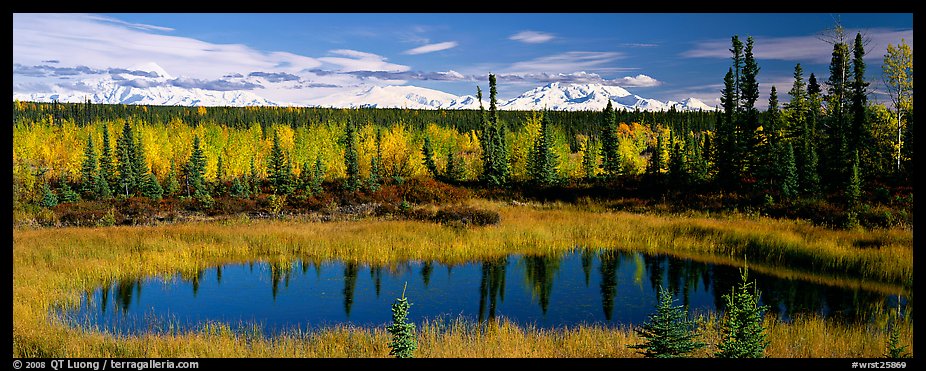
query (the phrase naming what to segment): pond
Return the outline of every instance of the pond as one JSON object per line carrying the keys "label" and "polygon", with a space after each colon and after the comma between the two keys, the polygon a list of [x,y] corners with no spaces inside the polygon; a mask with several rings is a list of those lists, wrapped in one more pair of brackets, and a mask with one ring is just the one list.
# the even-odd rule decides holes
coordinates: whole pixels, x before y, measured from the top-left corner
{"label": "pond", "polygon": [[[391,266],[373,266],[333,261],[321,262],[299,261],[289,264],[273,264],[261,261],[212,267],[191,277],[149,278],[111,283],[88,294],[80,308],[64,315],[71,322],[125,334],[170,329],[181,330],[195,328],[207,321],[225,322],[233,328],[258,323],[266,334],[297,328],[304,330],[342,324],[361,326],[381,326],[390,321],[390,305],[401,295],[404,285],[411,304],[409,320],[466,318],[476,322],[501,316],[518,323],[550,328],[588,324],[611,326],[639,325],[654,309],[658,286],[674,290],[678,304],[688,305],[693,312],[704,313],[723,310],[723,297],[740,279],[739,268],[664,256],[606,250],[578,249],[571,252],[550,256],[517,256],[453,265],[413,261]],[[784,321],[799,313],[816,313],[848,322],[865,322],[885,308],[913,309],[907,297],[775,277],[750,270],[750,280],[756,280],[763,302]]]}

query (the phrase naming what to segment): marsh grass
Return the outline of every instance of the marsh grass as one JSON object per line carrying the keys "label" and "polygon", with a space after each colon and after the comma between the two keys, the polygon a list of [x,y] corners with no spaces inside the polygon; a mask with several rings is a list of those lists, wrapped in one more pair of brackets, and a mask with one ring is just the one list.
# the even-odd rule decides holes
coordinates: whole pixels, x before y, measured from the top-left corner
{"label": "marsh grass", "polygon": [[[795,221],[754,218],[677,217],[588,210],[575,206],[556,204],[514,206],[492,201],[472,200],[468,205],[500,213],[498,225],[455,229],[421,221],[370,220],[318,223],[290,220],[199,222],[158,226],[26,229],[13,228],[13,357],[189,356],[194,357],[233,356],[272,357],[311,356],[387,356],[388,335],[384,329],[366,329],[337,326],[323,330],[279,335],[271,338],[226,330],[219,323],[192,333],[125,336],[66,324],[53,313],[78,307],[82,296],[104,283],[149,276],[195,275],[197,271],[216,265],[257,260],[286,263],[300,259],[312,261],[337,260],[382,266],[413,260],[455,264],[515,254],[558,254],[583,246],[670,255],[718,264],[741,264],[745,254],[752,268],[769,274],[813,280],[831,285],[854,286],[894,294],[912,287],[912,231],[902,229],[835,231]],[[557,330],[544,330],[502,322],[479,333],[463,323],[444,328],[428,322],[421,325],[419,357],[466,356],[517,356],[634,357],[624,346],[638,341],[631,330],[586,326]],[[771,356],[877,356],[883,353],[885,333],[864,326],[842,325],[816,317],[789,324],[770,321],[772,345]],[[902,330],[904,343],[912,342],[912,320]],[[813,349],[797,351],[795,343]]]}

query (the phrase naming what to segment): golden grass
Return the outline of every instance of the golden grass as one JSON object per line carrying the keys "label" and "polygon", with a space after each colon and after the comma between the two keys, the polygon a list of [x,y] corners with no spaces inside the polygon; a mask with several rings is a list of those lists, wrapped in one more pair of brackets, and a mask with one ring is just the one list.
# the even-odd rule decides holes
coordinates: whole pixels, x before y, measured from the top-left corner
{"label": "golden grass", "polygon": [[[744,254],[750,257],[750,268],[777,275],[796,276],[834,285],[862,287],[895,294],[912,285],[912,232],[908,230],[833,231],[798,222],[767,219],[715,219],[704,217],[676,217],[588,211],[574,206],[554,205],[518,207],[476,199],[475,206],[500,211],[500,225],[471,229],[456,229],[422,222],[369,220],[349,222],[309,223],[298,221],[234,221],[141,227],[13,229],[13,356],[190,356],[201,357],[224,356],[386,356],[384,330],[335,328],[309,334],[285,335],[268,339],[212,329],[176,336],[150,334],[134,337],[116,337],[87,330],[69,328],[49,314],[53,308],[68,308],[79,304],[81,295],[105,282],[153,275],[190,274],[207,266],[258,259],[276,261],[337,259],[379,265],[411,260],[436,260],[443,263],[458,263],[507,255],[564,252],[579,245],[674,255],[713,263],[741,264]],[[461,325],[450,330],[430,331],[427,323],[422,330],[420,356],[618,356],[633,356],[623,345],[637,341],[631,331],[584,327],[558,331],[524,328],[505,322],[481,334]],[[771,321],[773,344],[785,344],[774,353],[783,356],[876,356],[883,352],[884,336],[862,327],[843,326],[815,318],[806,323],[785,324]],[[806,338],[805,326],[825,335]],[[904,339],[912,339],[912,323],[905,330]],[[789,350],[801,343],[814,350]],[[856,278],[831,277],[837,271]],[[860,240],[870,247],[875,240],[876,248],[859,248]],[[784,265],[813,269],[780,269]]]}

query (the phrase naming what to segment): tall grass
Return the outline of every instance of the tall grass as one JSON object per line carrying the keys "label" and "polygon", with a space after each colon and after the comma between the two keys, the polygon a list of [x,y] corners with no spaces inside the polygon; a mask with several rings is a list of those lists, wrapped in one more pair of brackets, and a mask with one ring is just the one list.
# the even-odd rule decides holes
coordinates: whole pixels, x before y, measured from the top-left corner
{"label": "tall grass", "polygon": [[[641,215],[618,212],[592,212],[569,205],[512,206],[477,199],[472,206],[496,210],[502,215],[499,225],[466,229],[421,222],[369,220],[349,222],[314,223],[272,220],[213,223],[207,222],[144,227],[13,229],[13,356],[238,356],[320,356],[385,355],[385,333],[379,330],[335,328],[315,333],[261,340],[209,331],[177,336],[151,334],[138,337],[117,337],[97,332],[71,328],[55,318],[51,310],[77,307],[82,295],[103,283],[143,276],[189,274],[212,265],[260,259],[276,261],[337,259],[367,264],[384,265],[409,260],[432,260],[452,264],[507,255],[561,252],[584,246],[667,254],[715,263],[741,264],[744,255],[749,257],[751,268],[772,274],[803,277],[834,285],[855,285],[890,293],[906,292],[912,285],[912,234],[909,230],[833,231],[798,222],[767,219],[722,219]],[[588,327],[557,331],[523,328],[505,322],[493,330],[498,335],[474,335],[468,330],[430,333],[423,328],[422,337],[433,339],[421,342],[421,356],[451,356],[455,350],[469,356],[630,356],[620,345],[634,341],[630,331]],[[870,350],[884,343],[864,329],[846,328],[842,332],[859,334],[858,342],[868,341]],[[796,341],[799,328],[781,323],[778,336]],[[841,327],[818,319],[821,331]],[[849,343],[843,353],[861,350]],[[813,341],[824,342],[834,340],[824,336]],[[471,351],[466,347],[478,347],[483,352]]]}

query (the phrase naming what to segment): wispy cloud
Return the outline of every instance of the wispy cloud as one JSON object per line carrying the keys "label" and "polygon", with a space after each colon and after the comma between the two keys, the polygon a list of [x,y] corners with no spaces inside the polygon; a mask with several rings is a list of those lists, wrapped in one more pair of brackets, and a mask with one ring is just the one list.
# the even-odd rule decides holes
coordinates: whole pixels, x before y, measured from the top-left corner
{"label": "wispy cloud", "polygon": [[357,71],[381,71],[400,72],[407,71],[411,68],[408,66],[386,62],[387,58],[376,54],[347,49],[329,50],[331,54],[341,55],[346,57],[326,57],[318,58],[318,60],[329,64],[337,66],[335,70],[344,72]]}
{"label": "wispy cloud", "polygon": [[445,42],[429,44],[418,47],[404,51],[403,54],[416,55],[430,53],[450,49],[459,45],[456,41],[449,41]]}
{"label": "wispy cloud", "polygon": [[[292,74],[280,72],[276,73],[255,71],[248,74],[249,77],[260,77],[265,79],[270,82],[296,81],[297,81],[301,78],[299,76]],[[242,77],[240,74],[236,77]]]}
{"label": "wispy cloud", "polygon": [[623,43],[619,45],[623,47],[639,48],[643,48],[658,47],[659,45],[660,44],[650,43]]}
{"label": "wispy cloud", "polygon": [[601,71],[606,70],[612,71],[621,69],[608,65],[614,61],[625,57],[623,54],[618,52],[601,52],[579,51],[571,51],[564,53],[546,56],[527,61],[516,62],[507,69],[509,73],[568,73],[576,71],[589,70],[597,70]]}
{"label": "wispy cloud", "polygon": [[530,43],[534,44],[547,42],[555,38],[554,34],[528,30],[526,30],[510,36],[509,39],[526,43]]}
{"label": "wispy cloud", "polygon": [[129,23],[102,16],[83,14],[18,14],[13,14],[13,62],[25,65],[37,65],[47,60],[58,60],[63,66],[86,66],[97,69],[114,68],[124,68],[153,61],[174,73],[202,79],[216,79],[228,73],[254,71],[295,72],[303,69],[317,67],[322,64],[317,59],[287,52],[266,52],[257,50],[241,44],[217,44],[191,38],[158,34],[152,31],[170,31],[165,27]]}
{"label": "wispy cloud", "polygon": [[[802,61],[816,63],[829,63],[833,48],[824,41],[817,35],[808,35],[806,36],[784,37],[754,37],[755,41],[754,52],[757,59],[770,59],[777,60]],[[868,40],[866,59],[876,60],[882,58],[888,43],[896,44],[903,38],[912,45],[913,39],[913,29],[904,30],[886,29],[873,29],[863,30],[853,29],[845,31],[850,36],[849,43],[853,39],[855,34],[859,32]],[[691,58],[730,58],[730,38],[698,42],[693,49],[683,52],[681,56]],[[741,36],[741,40],[745,41],[745,37]]]}

